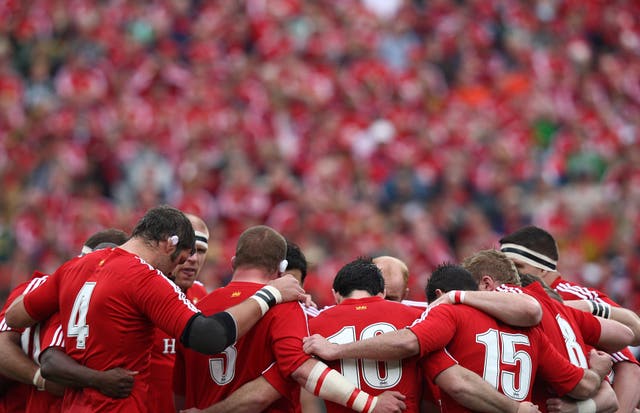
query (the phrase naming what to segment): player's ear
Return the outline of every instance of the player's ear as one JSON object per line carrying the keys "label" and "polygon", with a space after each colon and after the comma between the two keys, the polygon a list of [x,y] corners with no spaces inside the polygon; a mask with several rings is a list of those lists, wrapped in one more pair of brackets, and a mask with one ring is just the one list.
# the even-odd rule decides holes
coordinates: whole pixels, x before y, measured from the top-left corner
{"label": "player's ear", "polygon": [[480,280],[478,284],[478,289],[482,291],[490,291],[494,290],[495,286],[495,281],[491,276],[487,275],[483,275]]}
{"label": "player's ear", "polygon": [[178,242],[179,240],[177,235],[173,235],[173,236],[167,238],[167,240],[163,243],[164,245],[164,251],[169,255],[173,254],[176,251]]}
{"label": "player's ear", "polygon": [[331,290],[334,297],[334,302],[335,300],[336,304],[340,304],[343,298],[340,294],[333,289]]}

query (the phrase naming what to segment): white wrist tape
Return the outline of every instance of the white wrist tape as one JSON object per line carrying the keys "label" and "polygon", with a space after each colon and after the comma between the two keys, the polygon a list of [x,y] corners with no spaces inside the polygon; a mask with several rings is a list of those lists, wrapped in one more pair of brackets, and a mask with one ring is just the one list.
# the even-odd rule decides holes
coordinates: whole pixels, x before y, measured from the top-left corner
{"label": "white wrist tape", "polygon": [[44,391],[45,389],[45,380],[41,375],[41,370],[39,367],[34,374],[32,381],[33,385],[40,391]]}
{"label": "white wrist tape", "polygon": [[270,292],[276,300],[276,304],[278,304],[282,302],[282,296],[279,290],[275,287],[268,285],[267,285],[262,288],[262,290],[266,290]]}
{"label": "white wrist tape", "polygon": [[263,287],[259,290],[254,293],[250,298],[254,299],[259,305],[261,309],[263,315],[272,307],[278,303],[282,302],[282,297],[278,289],[272,286],[266,286]]}
{"label": "white wrist tape", "polygon": [[577,403],[577,407],[578,413],[596,413],[597,410],[595,401],[592,399],[586,399],[588,400],[578,401]]}
{"label": "white wrist tape", "polygon": [[377,398],[359,389],[336,371],[330,368],[325,364],[321,362],[317,362],[310,373],[305,386],[306,389],[322,399],[331,401],[347,407],[359,412],[368,413],[374,409],[377,403]]}
{"label": "white wrist tape", "polygon": [[465,295],[465,291],[455,290],[453,290],[448,292],[448,296],[451,303],[456,304],[460,304],[464,303]]}

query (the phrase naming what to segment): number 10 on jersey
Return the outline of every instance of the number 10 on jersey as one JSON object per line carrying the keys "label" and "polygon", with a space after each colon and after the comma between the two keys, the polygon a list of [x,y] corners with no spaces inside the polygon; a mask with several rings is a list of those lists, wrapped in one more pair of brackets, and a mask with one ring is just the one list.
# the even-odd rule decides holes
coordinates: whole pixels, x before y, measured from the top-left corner
{"label": "number 10 on jersey", "polygon": [[[391,360],[383,362],[372,360],[341,359],[340,362],[342,373],[346,378],[360,389],[360,373],[368,386],[374,389],[386,389],[391,388],[400,382],[402,375],[402,370],[401,361],[397,360]],[[391,323],[373,323],[362,329],[359,340],[363,340],[381,334],[398,330]],[[326,339],[329,341],[336,344],[346,344],[357,340],[355,326],[345,326],[338,332]]]}

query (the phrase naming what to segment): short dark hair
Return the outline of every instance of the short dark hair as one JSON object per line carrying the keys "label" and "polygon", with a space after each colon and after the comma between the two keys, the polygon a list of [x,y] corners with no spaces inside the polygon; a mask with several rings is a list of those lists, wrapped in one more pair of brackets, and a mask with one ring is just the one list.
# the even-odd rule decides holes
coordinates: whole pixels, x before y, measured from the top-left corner
{"label": "short dark hair", "polygon": [[172,259],[176,259],[182,250],[189,250],[192,255],[195,251],[195,233],[192,225],[188,218],[179,210],[167,205],[162,205],[148,210],[145,214],[138,222],[132,232],[131,237],[140,237],[148,243],[165,241],[170,237],[174,235],[178,235],[178,242],[176,246],[176,250],[172,255]]}
{"label": "short dark hair", "polygon": [[92,235],[85,241],[84,245],[89,248],[93,250],[99,245],[105,243],[109,243],[117,245],[121,245],[125,243],[128,238],[128,234],[121,230],[113,228],[109,228],[97,232]]}
{"label": "short dark hair", "polygon": [[264,225],[257,225],[249,228],[242,233],[238,240],[235,253],[234,265],[234,269],[243,266],[261,268],[270,272],[274,271],[278,271],[280,262],[285,259],[287,251],[287,246],[286,241],[283,236],[271,227]]}
{"label": "short dark hair", "polygon": [[552,235],[544,229],[530,225],[521,228],[503,237],[499,241],[500,244],[516,244],[527,248],[531,250],[544,255],[555,261],[558,261],[558,250],[556,242]]}
{"label": "short dark hair", "polygon": [[298,245],[288,240],[287,241],[287,247],[286,258],[288,262],[287,270],[299,270],[301,273],[301,278],[300,282],[303,283],[306,277],[307,273],[307,266],[308,264],[305,256]]}
{"label": "short dark hair", "polygon": [[371,257],[359,257],[345,265],[339,270],[333,282],[333,290],[338,293],[343,297],[347,297],[355,290],[360,290],[367,291],[370,295],[374,296],[384,291],[384,279],[379,268],[373,263]]}
{"label": "short dark hair", "polygon": [[427,300],[430,303],[436,299],[436,290],[441,290],[442,292],[446,292],[454,290],[459,290],[474,291],[478,290],[478,286],[471,273],[459,265],[445,263],[440,265],[433,271],[425,289]]}

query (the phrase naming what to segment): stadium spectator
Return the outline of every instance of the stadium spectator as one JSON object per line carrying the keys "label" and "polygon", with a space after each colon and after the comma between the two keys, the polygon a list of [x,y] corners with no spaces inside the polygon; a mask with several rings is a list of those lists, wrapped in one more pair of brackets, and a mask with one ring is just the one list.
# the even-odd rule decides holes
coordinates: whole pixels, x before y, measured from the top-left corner
{"label": "stadium spectator", "polygon": [[[285,236],[298,240],[317,265],[319,306],[331,304],[331,275],[350,257],[382,251],[404,258],[416,276],[410,280],[410,299],[420,300],[425,275],[445,259],[455,262],[523,225],[533,223],[552,230],[565,253],[564,265],[573,280],[596,287],[629,308],[640,310],[639,206],[638,186],[640,149],[636,143],[640,109],[637,2],[515,2],[393,1],[393,20],[382,19],[361,0],[303,2],[294,0],[231,2],[227,4],[188,2],[82,1],[82,8],[39,0],[0,5],[0,173],[3,190],[0,194],[0,282],[4,289],[16,286],[36,269],[51,273],[90,234],[106,226],[130,228],[144,211],[135,209],[164,199],[217,225],[210,247],[239,235],[241,228],[272,218]],[[222,248],[221,260],[208,260],[208,288],[224,285],[230,251]],[[244,184],[224,182],[240,164],[233,157],[239,152],[245,154]],[[435,229],[428,241],[423,230],[413,230],[417,215]],[[407,197],[395,196],[398,180],[414,184]],[[247,212],[233,214],[239,198],[246,200]],[[148,159],[160,161],[163,167],[148,171]],[[148,191],[138,191],[142,177],[150,178]],[[410,181],[395,174],[408,168]],[[370,218],[380,225],[361,225]]]}

